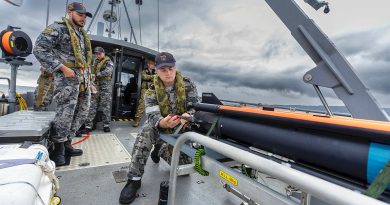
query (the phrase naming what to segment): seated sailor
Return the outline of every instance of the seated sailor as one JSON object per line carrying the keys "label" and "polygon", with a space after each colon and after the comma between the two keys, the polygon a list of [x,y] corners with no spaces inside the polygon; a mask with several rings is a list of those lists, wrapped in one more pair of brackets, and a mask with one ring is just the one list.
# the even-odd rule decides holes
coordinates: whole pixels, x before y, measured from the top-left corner
{"label": "seated sailor", "polygon": [[156,74],[153,80],[153,86],[145,93],[145,110],[147,117],[147,121],[138,135],[133,147],[131,164],[129,166],[128,179],[127,183],[121,192],[119,202],[123,204],[129,204],[135,200],[137,191],[141,185],[141,180],[147,160],[149,156],[153,145],[156,145],[159,141],[159,133],[172,133],[173,129],[178,125],[188,123],[181,117],[190,117],[196,110],[189,108],[189,104],[194,104],[200,101],[196,87],[192,81],[188,78],[183,76],[175,67],[175,60],[172,54],[165,52],[161,52],[156,56],[155,63]]}

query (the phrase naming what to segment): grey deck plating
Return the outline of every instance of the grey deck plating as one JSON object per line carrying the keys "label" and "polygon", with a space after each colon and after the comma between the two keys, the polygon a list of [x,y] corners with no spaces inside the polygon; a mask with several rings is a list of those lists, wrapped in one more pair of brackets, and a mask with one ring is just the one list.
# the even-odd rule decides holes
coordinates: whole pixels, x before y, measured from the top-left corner
{"label": "grey deck plating", "polygon": [[[120,192],[125,183],[116,183],[113,174],[114,171],[126,170],[128,167],[128,163],[118,164],[88,168],[81,168],[74,170],[56,172],[60,180],[61,189],[58,194],[62,199],[62,205],[81,204],[119,204],[118,200]],[[189,176],[179,178],[180,182],[178,196],[180,195],[178,204],[190,204],[205,205],[214,204],[219,205],[240,204],[241,202],[238,198],[222,189],[222,185],[219,181],[215,181],[209,178],[193,174]],[[157,204],[159,192],[159,186],[160,182],[169,178],[169,166],[165,161],[161,160],[159,164],[155,164],[149,159],[142,182],[142,186],[139,192],[139,197],[132,203],[135,205]],[[136,133],[139,129],[132,128],[128,122],[114,122],[112,126],[112,134],[115,134],[119,140],[130,154],[135,138],[129,133]],[[101,134],[101,131],[95,131],[91,134]]]}

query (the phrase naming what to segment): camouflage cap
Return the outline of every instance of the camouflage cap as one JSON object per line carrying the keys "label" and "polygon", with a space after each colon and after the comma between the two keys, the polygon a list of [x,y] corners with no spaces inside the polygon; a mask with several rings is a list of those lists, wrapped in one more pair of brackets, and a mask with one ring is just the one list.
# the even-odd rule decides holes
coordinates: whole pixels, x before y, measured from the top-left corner
{"label": "camouflage cap", "polygon": [[176,60],[174,59],[173,55],[167,52],[160,52],[155,58],[155,68],[158,69],[159,69],[163,67],[174,67],[175,65]]}
{"label": "camouflage cap", "polygon": [[81,14],[87,14],[85,15],[91,18],[92,16],[93,15],[89,12],[87,12],[85,6],[81,3],[77,2],[73,2],[73,3],[68,4],[68,10],[71,11],[75,11]]}

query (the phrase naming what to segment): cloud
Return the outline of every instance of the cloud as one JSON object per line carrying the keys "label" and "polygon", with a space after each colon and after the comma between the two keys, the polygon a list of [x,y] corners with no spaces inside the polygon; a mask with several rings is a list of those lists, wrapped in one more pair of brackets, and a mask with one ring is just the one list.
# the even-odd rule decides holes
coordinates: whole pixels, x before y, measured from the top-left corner
{"label": "cloud", "polygon": [[294,67],[280,73],[264,72],[265,68],[252,68],[250,72],[243,72],[241,68],[229,65],[219,66],[212,66],[204,64],[200,64],[192,63],[188,61],[178,65],[183,71],[187,75],[200,84],[205,84],[211,87],[216,84],[219,84],[225,87],[246,87],[254,89],[271,90],[280,92],[283,94],[288,95],[292,93],[303,95],[312,94],[315,94],[306,88],[309,87],[302,81],[300,75],[302,72],[299,67]]}
{"label": "cloud", "polygon": [[[242,100],[262,100],[266,99],[275,103],[287,102],[302,103],[320,103],[311,85],[302,82],[302,75],[316,65],[311,60],[295,41],[277,17],[269,8],[264,1],[250,0],[244,2],[231,0],[200,1],[196,0],[165,0],[160,2],[160,49],[174,54],[180,68],[184,73],[198,83],[202,91],[214,91],[228,99],[227,93]],[[390,102],[390,80],[387,73],[390,68],[390,25],[387,20],[390,16],[387,10],[382,9],[390,6],[389,2],[385,0],[380,0],[380,9],[371,3],[360,2],[357,6],[352,0],[332,2],[332,11],[327,15],[315,11],[300,1],[296,1],[334,41],[336,45],[353,66],[362,80],[382,102]],[[22,7],[12,7],[0,0],[0,25],[10,24],[19,26],[30,35],[34,41],[45,26],[47,0],[25,1]],[[157,1],[143,1],[141,8],[142,42],[145,47],[157,50]],[[28,59],[33,62],[34,66],[21,68],[18,82],[34,85],[39,73],[39,65],[33,56]],[[139,42],[138,8],[133,1],[126,1],[136,36]],[[64,14],[65,2],[60,3],[51,1],[50,23],[61,18]],[[115,10],[122,14],[121,19],[122,38],[130,36],[130,27],[124,14],[124,8],[122,4]],[[89,11],[94,12],[97,6],[97,0],[83,0]],[[329,97],[331,102],[337,103],[336,97],[328,89],[324,89],[324,94]],[[109,9],[109,5],[105,4],[94,23],[103,21],[102,12]],[[0,65],[0,75],[8,75],[9,70],[7,66]],[[351,5],[358,11],[363,9],[366,15],[362,17],[359,12],[353,13]],[[9,10],[13,10],[19,15],[7,15]],[[96,26],[92,26],[91,32],[95,34]],[[114,25],[116,31],[115,38],[118,33],[118,25]],[[347,19],[345,12],[348,8],[350,12]],[[375,9],[366,10],[370,6]]]}
{"label": "cloud", "polygon": [[346,33],[335,38],[335,43],[347,57],[361,79],[371,91],[383,94],[390,94],[390,75],[388,75],[390,67],[390,24],[381,27],[353,33]]}

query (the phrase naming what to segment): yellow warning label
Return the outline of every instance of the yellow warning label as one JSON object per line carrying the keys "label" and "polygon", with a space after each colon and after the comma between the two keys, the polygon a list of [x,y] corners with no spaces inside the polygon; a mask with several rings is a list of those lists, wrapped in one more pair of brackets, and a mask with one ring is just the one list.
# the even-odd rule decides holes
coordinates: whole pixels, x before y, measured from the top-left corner
{"label": "yellow warning label", "polygon": [[219,176],[229,182],[235,186],[239,185],[238,184],[238,183],[237,179],[230,175],[226,173],[221,170],[219,172]]}
{"label": "yellow warning label", "polygon": [[13,47],[14,47],[14,41],[11,40],[10,42],[10,46]]}

